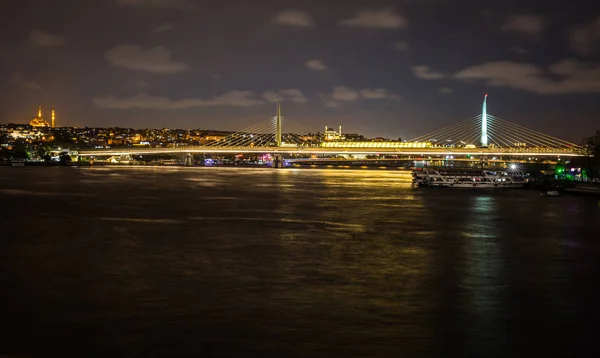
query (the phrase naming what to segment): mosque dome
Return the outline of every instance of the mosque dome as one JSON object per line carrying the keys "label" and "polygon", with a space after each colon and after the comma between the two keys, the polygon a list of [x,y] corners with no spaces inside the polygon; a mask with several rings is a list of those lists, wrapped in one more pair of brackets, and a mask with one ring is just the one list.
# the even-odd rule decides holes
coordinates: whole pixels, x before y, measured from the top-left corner
{"label": "mosque dome", "polygon": [[52,125],[42,118],[42,106],[38,107],[38,116],[34,118],[30,121],[30,125],[34,127],[52,127],[50,126]]}

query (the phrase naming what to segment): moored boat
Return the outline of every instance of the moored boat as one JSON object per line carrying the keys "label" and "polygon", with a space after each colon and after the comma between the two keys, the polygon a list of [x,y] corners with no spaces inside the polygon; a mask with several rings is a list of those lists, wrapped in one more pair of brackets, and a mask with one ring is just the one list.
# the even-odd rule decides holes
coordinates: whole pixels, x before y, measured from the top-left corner
{"label": "moored boat", "polygon": [[494,172],[482,170],[462,169],[424,169],[422,170],[413,172],[413,184],[420,186],[435,187],[461,188],[480,189],[496,189],[523,188],[527,181],[521,177],[508,175],[508,173],[500,172]]}
{"label": "moored boat", "polygon": [[548,191],[543,191],[540,195],[540,196],[547,197],[556,197],[561,196],[560,192],[556,190],[546,190]]}
{"label": "moored boat", "polygon": [[24,159],[20,159],[14,158],[10,160],[11,167],[12,166],[25,166],[25,161]]}

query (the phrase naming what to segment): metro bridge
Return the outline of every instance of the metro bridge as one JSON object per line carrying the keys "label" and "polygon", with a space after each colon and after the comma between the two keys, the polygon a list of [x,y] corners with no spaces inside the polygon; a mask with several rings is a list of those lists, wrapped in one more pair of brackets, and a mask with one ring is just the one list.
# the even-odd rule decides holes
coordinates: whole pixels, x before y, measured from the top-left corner
{"label": "metro bridge", "polygon": [[183,146],[152,148],[135,147],[81,151],[79,157],[96,157],[167,154],[181,154],[187,156],[186,163],[193,162],[193,154],[271,154],[282,163],[284,157],[327,155],[339,155],[343,156],[366,155],[399,156],[411,158],[428,156],[443,157],[463,157],[467,156],[486,157],[574,157],[585,156],[581,146],[498,118],[487,113],[487,94],[482,105],[482,113],[474,117],[405,142],[376,142],[326,141],[323,135],[281,117],[281,106],[277,100],[277,113],[275,117],[202,146]]}

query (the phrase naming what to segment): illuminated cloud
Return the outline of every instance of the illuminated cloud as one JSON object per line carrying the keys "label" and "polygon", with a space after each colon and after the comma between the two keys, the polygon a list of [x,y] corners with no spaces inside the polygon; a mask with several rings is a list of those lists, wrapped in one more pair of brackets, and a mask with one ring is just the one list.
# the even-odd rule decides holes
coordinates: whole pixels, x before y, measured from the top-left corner
{"label": "illuminated cloud", "polygon": [[414,76],[420,79],[429,80],[434,80],[441,79],[445,78],[445,75],[441,73],[433,71],[432,70],[429,66],[425,66],[424,65],[420,66],[416,66],[412,67],[412,71]]}
{"label": "illuminated cloud", "polygon": [[391,93],[386,89],[382,88],[379,88],[375,89],[366,89],[360,90],[360,92],[361,96],[365,99],[399,99],[401,98],[397,95]]}
{"label": "illuminated cloud", "polygon": [[305,65],[308,69],[320,71],[329,69],[327,68],[329,67],[322,62],[324,61],[318,60],[310,60],[305,63]]}
{"label": "illuminated cloud", "polygon": [[266,102],[256,98],[252,92],[248,91],[239,91],[235,90],[210,99],[194,98],[175,100],[165,96],[154,96],[143,93],[135,95],[130,97],[120,98],[113,96],[96,97],[93,101],[96,106],[101,108],[124,109],[155,109],[174,110],[198,107],[231,106],[232,107],[247,107],[261,105]]}
{"label": "illuminated cloud", "polygon": [[333,91],[332,98],[337,101],[354,101],[358,100],[359,97],[359,93],[345,86],[336,86]]}
{"label": "illuminated cloud", "polygon": [[356,12],[353,18],[343,20],[338,23],[341,25],[348,26],[372,28],[391,29],[405,28],[408,26],[408,22],[406,18],[398,13],[392,8],[385,8],[381,9],[363,9]]}
{"label": "illuminated cloud", "polygon": [[454,91],[450,88],[446,87],[443,87],[439,89],[439,93],[444,94],[452,94],[453,92]]}
{"label": "illuminated cloud", "polygon": [[191,0],[117,0],[117,4],[125,6],[132,6],[144,8],[164,9],[185,10],[197,10],[197,5]]}
{"label": "illuminated cloud", "polygon": [[329,100],[325,102],[325,106],[329,108],[335,108],[340,107],[339,103],[336,102],[332,100]]}
{"label": "illuminated cloud", "polygon": [[587,56],[596,53],[600,47],[600,16],[590,23],[579,25],[571,29],[569,38],[570,42],[570,47],[577,53],[582,56]]}
{"label": "illuminated cloud", "polygon": [[152,32],[153,33],[155,34],[169,31],[173,29],[174,27],[175,26],[171,23],[165,23],[153,29]]}
{"label": "illuminated cloud", "polygon": [[519,32],[531,36],[540,36],[546,28],[547,24],[547,20],[543,16],[524,14],[513,14],[508,18],[507,22],[503,25],[502,29],[506,30]]}
{"label": "illuminated cloud", "polygon": [[275,102],[278,98],[283,101],[289,101],[299,103],[304,103],[308,102],[308,98],[298,89],[287,89],[285,90],[280,90],[276,92],[273,91],[265,92],[262,97],[266,100],[270,102]]}
{"label": "illuminated cloud", "polygon": [[[481,65],[470,67],[458,72],[453,76],[457,79],[468,82],[478,82],[497,87],[507,87],[542,94],[589,93],[600,93],[600,64],[585,63],[574,59],[565,59],[548,67],[547,71],[543,68],[532,64],[512,62],[508,61],[490,62]],[[550,73],[553,78],[545,76],[546,71]]]}
{"label": "illuminated cloud", "polygon": [[315,25],[314,21],[311,15],[307,12],[295,9],[288,9],[282,11],[275,16],[272,21],[277,24],[282,25],[301,27],[314,27]]}
{"label": "illuminated cloud", "polygon": [[33,45],[41,47],[58,47],[66,45],[66,39],[60,36],[51,34],[37,30],[32,30],[30,33],[30,41]]}
{"label": "illuminated cloud", "polygon": [[158,46],[146,49],[137,45],[120,45],[106,52],[105,56],[111,64],[118,67],[122,67],[134,70],[138,70],[162,74],[170,74],[182,72],[188,69],[188,65],[184,63],[171,61],[171,51],[163,46]]}

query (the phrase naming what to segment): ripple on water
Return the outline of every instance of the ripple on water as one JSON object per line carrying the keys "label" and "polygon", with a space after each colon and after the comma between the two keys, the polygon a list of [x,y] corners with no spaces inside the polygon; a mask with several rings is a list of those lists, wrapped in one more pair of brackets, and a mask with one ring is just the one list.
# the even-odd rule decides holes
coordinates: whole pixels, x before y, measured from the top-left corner
{"label": "ripple on water", "polygon": [[0,194],[4,194],[18,196],[65,196],[88,197],[95,197],[95,195],[87,193],[71,192],[48,192],[32,191],[16,189],[0,189]]}

